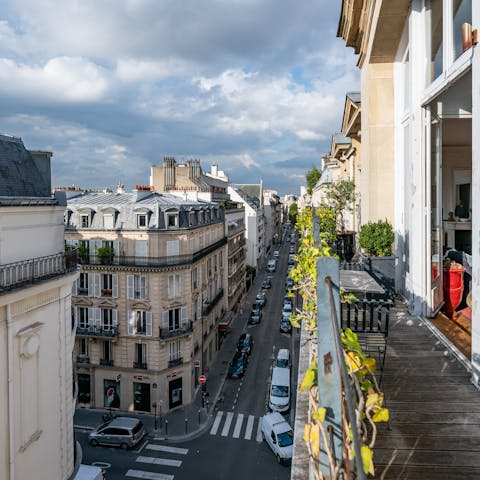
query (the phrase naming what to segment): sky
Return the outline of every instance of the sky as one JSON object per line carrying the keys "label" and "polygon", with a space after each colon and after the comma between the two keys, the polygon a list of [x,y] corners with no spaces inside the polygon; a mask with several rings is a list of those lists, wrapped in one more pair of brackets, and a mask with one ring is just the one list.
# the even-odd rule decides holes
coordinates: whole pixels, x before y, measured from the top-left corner
{"label": "sky", "polygon": [[114,188],[120,181],[129,189],[149,183],[150,166],[162,164],[164,156],[174,156],[180,164],[190,159],[200,159],[203,170],[208,172],[213,163],[227,173],[232,183],[257,183],[263,179],[264,188],[275,189],[281,194],[299,194],[300,185],[305,185],[305,173],[314,165],[320,168],[321,156],[330,150],[331,135],[340,130],[346,92],[359,90],[359,73],[354,52],[336,35],[342,0],[3,0],[0,12],[0,133],[21,137],[27,149],[52,151],[52,186],[78,185],[83,188]]}

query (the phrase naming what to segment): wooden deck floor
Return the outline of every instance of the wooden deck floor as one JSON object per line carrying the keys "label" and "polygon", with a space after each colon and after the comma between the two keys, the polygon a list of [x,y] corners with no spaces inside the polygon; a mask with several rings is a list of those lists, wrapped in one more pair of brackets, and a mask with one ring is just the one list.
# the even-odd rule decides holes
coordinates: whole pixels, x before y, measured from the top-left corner
{"label": "wooden deck floor", "polygon": [[383,388],[390,413],[390,430],[382,423],[375,448],[376,478],[388,480],[480,480],[480,393],[470,384],[470,375],[421,320],[409,315],[404,306],[400,304],[392,313],[383,378]]}

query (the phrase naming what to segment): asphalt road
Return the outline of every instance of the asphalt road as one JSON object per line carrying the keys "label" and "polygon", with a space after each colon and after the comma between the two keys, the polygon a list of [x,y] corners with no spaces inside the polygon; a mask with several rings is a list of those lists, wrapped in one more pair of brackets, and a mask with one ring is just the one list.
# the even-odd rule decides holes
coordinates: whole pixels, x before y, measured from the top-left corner
{"label": "asphalt road", "polygon": [[[104,462],[109,466],[106,470],[108,480],[139,478],[155,480],[188,480],[192,479],[225,480],[248,480],[263,478],[285,480],[290,478],[290,467],[278,464],[272,451],[261,439],[259,424],[262,415],[267,411],[269,384],[273,362],[279,348],[289,348],[292,355],[292,407],[286,418],[292,426],[295,408],[296,376],[299,338],[298,333],[284,334],[279,331],[285,286],[289,244],[285,243],[276,247],[281,251],[276,273],[272,274],[272,288],[267,291],[267,302],[263,309],[263,318],[259,325],[251,326],[246,323],[252,305],[246,305],[244,316],[245,330],[253,335],[254,345],[245,376],[241,379],[226,379],[223,392],[225,400],[219,404],[212,428],[196,440],[175,444],[150,438],[144,441],[133,450],[125,452],[116,448],[88,446],[87,433],[77,431],[77,437],[84,450],[84,463]],[[264,272],[259,272],[264,277],[268,275]]]}

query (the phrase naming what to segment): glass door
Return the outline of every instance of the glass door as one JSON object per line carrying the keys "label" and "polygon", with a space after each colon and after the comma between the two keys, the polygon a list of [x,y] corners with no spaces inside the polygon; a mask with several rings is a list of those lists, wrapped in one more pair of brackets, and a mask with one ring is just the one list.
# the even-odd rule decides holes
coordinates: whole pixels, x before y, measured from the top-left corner
{"label": "glass door", "polygon": [[441,167],[442,127],[440,118],[428,106],[425,111],[426,143],[426,191],[426,236],[427,254],[426,259],[427,273],[426,277],[427,283],[427,299],[426,317],[434,317],[443,304],[443,240],[442,217],[442,171]]}

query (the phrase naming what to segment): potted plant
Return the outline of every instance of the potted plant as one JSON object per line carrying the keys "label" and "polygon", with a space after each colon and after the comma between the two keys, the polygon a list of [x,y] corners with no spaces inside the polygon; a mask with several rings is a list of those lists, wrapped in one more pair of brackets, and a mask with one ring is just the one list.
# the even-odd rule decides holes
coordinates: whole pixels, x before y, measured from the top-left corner
{"label": "potted plant", "polygon": [[97,250],[97,256],[101,264],[108,264],[112,262],[113,260],[114,255],[114,251],[113,247],[107,246],[103,247],[99,247]]}
{"label": "potted plant", "polygon": [[393,295],[395,290],[395,257],[391,255],[395,238],[393,228],[389,221],[386,219],[375,222],[369,222],[361,226],[359,233],[359,244],[362,251],[360,257],[360,261],[367,266],[367,271],[385,288],[389,295]]}
{"label": "potted plant", "polygon": [[78,249],[77,249],[80,262],[81,263],[83,264],[88,263],[89,259],[89,249],[87,245],[81,243],[80,245],[79,243]]}
{"label": "potted plant", "polygon": [[355,253],[355,232],[351,231],[346,231],[346,226],[345,222],[347,214],[354,211],[356,198],[355,185],[353,181],[349,180],[338,180],[327,185],[325,198],[328,206],[334,210],[336,219],[337,237],[336,245],[338,254],[341,260],[346,261],[350,261]]}

